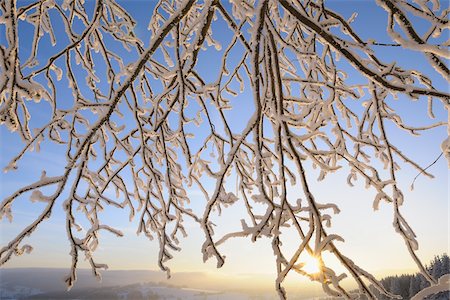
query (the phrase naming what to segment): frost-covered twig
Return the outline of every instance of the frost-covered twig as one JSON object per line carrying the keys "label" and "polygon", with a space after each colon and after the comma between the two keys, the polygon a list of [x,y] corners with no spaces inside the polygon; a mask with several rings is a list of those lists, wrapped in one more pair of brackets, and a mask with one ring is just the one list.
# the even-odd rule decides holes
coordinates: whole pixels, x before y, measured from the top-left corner
{"label": "frost-covered twig", "polygon": [[[446,44],[436,40],[448,30],[447,10],[440,7],[438,2],[377,0],[388,14],[387,30],[393,42],[381,43],[365,39],[352,23],[356,16],[346,19],[323,1],[263,0],[224,1],[160,0],[149,17],[150,42],[142,41],[131,13],[114,0],[99,0],[95,3],[79,0],[62,1],[42,0],[20,6],[17,1],[7,0],[0,5],[6,40],[0,44],[0,124],[21,136],[25,143],[4,170],[10,172],[17,170],[29,151],[40,151],[41,145],[54,144],[64,151],[66,160],[59,176],[47,177],[45,173],[35,182],[18,189],[0,203],[0,216],[13,220],[15,203],[31,193],[30,200],[48,203],[42,213],[0,251],[0,265],[4,265],[12,256],[31,251],[31,246],[21,244],[51,213],[55,205],[64,205],[72,265],[66,282],[69,289],[75,282],[79,259],[83,253],[97,279],[107,266],[96,262],[94,256],[103,230],[122,237],[122,231],[100,221],[103,208],[128,209],[130,221],[138,214],[138,232],[159,243],[158,266],[170,276],[168,261],[179,248],[179,238],[188,235],[185,218],[193,220],[206,237],[201,250],[205,260],[214,257],[219,268],[226,262],[220,247],[232,238],[246,238],[253,242],[261,238],[270,238],[277,269],[275,287],[281,300],[289,296],[282,284],[289,273],[294,272],[319,283],[327,294],[351,299],[356,297],[340,283],[348,275],[358,285],[359,291],[371,299],[375,298],[371,283],[380,293],[393,297],[377,279],[339,249],[338,242],[344,242],[340,234],[329,234],[327,228],[332,226],[332,213],[340,213],[336,203],[318,198],[311,181],[315,175],[319,181],[341,169],[349,171],[347,182],[352,186],[359,177],[376,192],[372,205],[375,211],[383,200],[393,206],[394,226],[404,240],[413,260],[432,286],[426,293],[442,288],[425,269],[416,253],[418,240],[401,211],[403,196],[397,176],[401,166],[406,165],[431,178],[432,174],[390,136],[387,123],[413,136],[449,124],[442,119],[429,124],[407,124],[389,102],[400,95],[415,101],[427,101],[429,118],[436,118],[435,109],[449,109],[449,93],[432,85],[433,75],[385,61],[377,53],[376,46],[383,44],[423,52],[436,72],[448,81]],[[231,205],[239,205],[246,217],[235,222],[242,227],[218,237],[214,230],[217,218]],[[321,262],[319,274],[309,274],[299,261],[304,253],[314,256]],[[338,274],[326,260],[323,252],[329,252],[345,267],[345,273]],[[295,253],[287,252],[282,241],[292,236],[299,237]],[[429,23],[429,30],[420,37],[413,22],[418,17]],[[31,39],[21,39],[22,23],[34,27],[34,33]],[[362,74],[360,82],[351,84],[347,80],[350,67]],[[229,38],[215,31],[218,17],[228,26]],[[30,50],[28,59],[22,62],[18,53],[27,46]],[[37,123],[31,113],[36,107],[43,108]],[[64,37],[52,29],[56,24],[64,29]],[[442,145],[442,152],[448,157],[448,138]],[[190,192],[195,187],[202,197],[194,199]],[[46,197],[47,187],[56,187],[56,192]],[[217,62],[210,61],[210,54],[221,54]],[[51,54],[53,44],[65,46]],[[39,59],[45,49],[47,60]],[[68,87],[72,93],[63,92],[63,85]],[[309,162],[317,172],[308,168]]]}

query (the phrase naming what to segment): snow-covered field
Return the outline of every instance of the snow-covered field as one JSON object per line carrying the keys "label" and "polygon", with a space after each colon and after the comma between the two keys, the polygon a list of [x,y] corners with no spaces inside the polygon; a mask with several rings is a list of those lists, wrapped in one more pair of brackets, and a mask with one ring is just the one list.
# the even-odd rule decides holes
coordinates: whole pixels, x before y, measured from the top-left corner
{"label": "snow-covered field", "polygon": [[[191,286],[171,284],[160,280],[160,272],[142,271],[113,271],[105,272],[104,280],[100,283],[89,279],[91,274],[86,270],[81,270],[77,283],[71,291],[66,291],[62,279],[65,273],[64,269],[5,269],[0,271],[0,300],[25,299],[86,299],[131,300],[148,299],[157,300],[161,299],[206,300],[224,300],[229,299],[236,300],[259,299],[263,300],[276,299],[273,294],[240,291],[219,290],[207,288],[203,289],[197,286]],[[205,275],[199,274],[190,274],[191,277]]]}
{"label": "snow-covered field", "polygon": [[129,300],[152,299],[172,299],[195,300],[223,300],[230,299],[237,300],[260,299],[273,299],[273,297],[261,295],[248,295],[243,293],[231,292],[223,292],[204,290],[184,288],[161,286],[155,285],[151,283],[141,283],[139,284],[116,287],[91,288],[72,292],[44,292],[38,289],[21,286],[1,286],[0,300],[27,299],[112,299]]}

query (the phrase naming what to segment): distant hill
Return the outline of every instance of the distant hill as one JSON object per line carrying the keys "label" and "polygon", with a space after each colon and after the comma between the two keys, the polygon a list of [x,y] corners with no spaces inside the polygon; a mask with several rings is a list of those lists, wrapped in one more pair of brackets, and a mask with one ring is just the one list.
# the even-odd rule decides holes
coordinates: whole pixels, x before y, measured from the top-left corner
{"label": "distant hill", "polygon": [[[15,269],[0,269],[0,300],[23,299],[106,299],[111,300],[118,299],[129,300],[152,299],[188,300],[192,299],[207,300],[260,300],[279,299],[275,291],[273,279],[269,274],[241,274],[237,275],[213,274],[202,272],[174,272],[171,279],[167,280],[165,273],[160,271],[140,270],[107,270],[102,272],[103,281],[97,282],[89,269],[78,269],[77,274],[77,282],[71,290],[67,293],[63,278],[68,274],[68,269],[42,268],[19,268]],[[289,300],[305,300],[314,299],[324,294],[318,289],[313,289],[305,283],[288,288]]]}
{"label": "distant hill", "polygon": [[229,300],[233,299],[240,300],[246,300],[251,299],[249,295],[237,293],[231,293],[202,290],[190,289],[163,285],[151,283],[141,283],[131,285],[96,288],[80,289],[68,292],[63,291],[38,294],[19,299],[27,300],[36,299],[44,300],[59,299],[84,299],[88,300],[92,299],[117,300],[158,300],[167,299],[200,300]]}
{"label": "distant hill", "polygon": [[6,300],[21,299],[25,300],[36,299],[48,300],[55,299],[76,299],[135,300],[147,299],[154,300],[164,299],[201,300],[245,300],[258,299],[267,300],[276,299],[275,293],[244,291],[224,288],[215,290],[208,282],[207,273],[197,272],[175,273],[170,281],[166,280],[165,273],[157,271],[128,271],[110,270],[102,272],[103,278],[102,282],[96,281],[89,270],[83,269],[77,271],[78,279],[72,290],[66,291],[63,279],[69,271],[65,269],[23,268],[16,269],[0,269],[0,300]]}
{"label": "distant hill", "polygon": [[[261,300],[278,299],[270,284],[260,288],[257,292],[243,289],[245,282],[238,286],[235,281],[230,281],[211,278],[205,273],[197,272],[175,273],[170,281],[166,280],[165,273],[157,271],[140,270],[126,271],[110,270],[102,272],[103,278],[102,282],[95,281],[90,270],[82,269],[78,271],[78,281],[71,291],[67,292],[63,280],[68,271],[64,269],[21,268],[17,269],[0,269],[0,300],[25,299],[82,299],[135,300],[147,299],[154,300],[164,299],[203,300]],[[381,282],[388,291],[401,296],[405,299],[409,299],[418,292],[429,285],[421,274],[405,274],[397,276],[390,276],[382,279]],[[444,254],[433,259],[427,269],[434,278],[450,273],[450,259],[448,255]],[[303,289],[302,292],[289,292],[289,299],[318,299]],[[444,292],[428,298],[426,300],[450,300],[450,292]],[[390,298],[380,294],[371,287],[379,300],[390,300]],[[328,297],[321,300],[330,299],[336,300],[341,299]]]}

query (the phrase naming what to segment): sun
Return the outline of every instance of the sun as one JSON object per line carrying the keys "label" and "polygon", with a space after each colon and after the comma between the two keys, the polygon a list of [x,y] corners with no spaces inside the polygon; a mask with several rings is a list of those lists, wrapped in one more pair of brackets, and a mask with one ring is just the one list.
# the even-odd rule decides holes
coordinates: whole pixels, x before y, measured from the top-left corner
{"label": "sun", "polygon": [[304,264],[301,269],[307,273],[310,274],[316,274],[321,272],[321,264],[320,260],[316,257],[306,253],[306,256],[305,254],[299,262]]}

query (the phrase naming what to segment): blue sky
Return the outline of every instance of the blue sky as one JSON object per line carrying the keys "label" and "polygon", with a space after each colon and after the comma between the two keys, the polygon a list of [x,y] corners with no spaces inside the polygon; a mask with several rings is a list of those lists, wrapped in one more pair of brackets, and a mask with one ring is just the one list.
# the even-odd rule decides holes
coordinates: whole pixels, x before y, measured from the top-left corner
{"label": "blue sky", "polygon": [[[346,242],[338,244],[341,250],[362,266],[378,275],[417,271],[402,240],[395,232],[392,225],[393,210],[389,204],[382,203],[379,211],[373,212],[372,203],[376,192],[364,188],[364,183],[360,180],[353,189],[346,184],[348,169],[344,168],[321,182],[315,181],[319,174],[308,162],[308,174],[314,174],[309,178],[314,195],[323,202],[334,202],[341,208],[341,214],[333,216],[333,226],[329,232],[341,233]],[[416,233],[420,242],[419,255],[425,262],[449,249],[449,218],[448,195],[449,173],[445,159],[441,158],[429,171],[437,177],[432,180],[424,176],[418,177],[413,192],[408,188],[418,171],[403,164],[398,180],[406,199],[402,211]],[[203,271],[227,274],[275,274],[274,256],[268,239],[262,239],[253,244],[247,239],[234,239],[220,248],[227,257],[223,270],[217,271],[213,260],[203,264],[200,249],[204,236],[198,225],[187,221],[190,236],[181,242],[182,251],[169,262],[173,272],[182,271]],[[122,230],[126,236],[118,239],[109,233],[102,234],[100,249],[96,253],[97,261],[107,263],[112,269],[157,269],[158,245],[142,236],[136,238],[137,220],[128,223],[128,212],[107,207],[101,218],[104,222]],[[62,209],[62,203],[67,196],[67,189],[58,201],[51,217],[25,242],[35,246],[32,253],[19,258],[14,257],[5,267],[68,267],[70,263],[69,246],[65,229],[65,214]],[[30,152],[25,155],[17,171],[1,174],[0,195],[2,200],[19,188],[38,179],[43,168],[49,176],[59,175],[66,164],[64,147],[43,142],[40,153]],[[325,2],[348,19],[355,9],[359,14],[353,26],[363,38],[372,38],[380,42],[391,42],[385,31],[386,13],[371,1],[329,1]],[[430,164],[440,154],[440,144],[447,136],[445,126],[432,130],[414,138],[392,126],[388,126],[388,133],[403,150],[422,166]],[[376,52],[387,63],[396,61],[401,67],[418,69],[430,75],[438,89],[448,90],[447,83],[432,70],[421,53],[410,51],[406,52],[394,47],[375,47]],[[388,99],[389,103],[407,123],[427,125],[437,121],[447,121],[447,111],[436,101],[435,108],[436,120],[430,120],[427,114],[427,104],[424,98],[414,102],[404,97],[397,99]],[[27,197],[21,197],[13,207],[15,220],[11,224],[4,218],[0,224],[0,241],[2,246],[7,242],[39,213],[44,205],[30,202]],[[136,33],[147,45],[150,38],[147,23],[155,2],[135,1],[122,1],[121,3],[137,21]],[[251,89],[247,86],[232,102],[237,109],[226,112],[234,131],[244,126],[252,108]],[[24,145],[19,136],[9,132],[3,125],[0,129],[0,167],[4,168]],[[216,218],[218,236],[223,233],[239,229],[243,211],[243,205],[237,205],[225,210],[222,218]],[[200,53],[198,71],[215,79],[218,75],[213,72],[220,62],[221,52],[209,49]],[[42,126],[47,120],[50,107],[46,102],[29,105],[33,126]],[[30,46],[27,41],[33,29],[25,26],[19,28],[21,62],[28,58]],[[38,55],[39,60],[44,61],[63,47],[65,43],[57,43],[55,48],[50,48],[48,36],[44,36]],[[213,27],[214,35],[225,47],[232,35],[223,21],[218,20]],[[58,85],[58,97],[62,106],[72,104],[71,93],[64,78]],[[360,83],[362,78],[343,58],[339,63],[348,73],[348,82]],[[191,189],[190,193],[194,210],[202,208],[199,189]],[[117,51],[122,54],[126,62],[133,62],[137,57],[137,53],[124,51],[117,47]],[[194,148],[204,132],[196,130],[197,138],[191,142]],[[286,247],[296,247],[298,241],[287,239]],[[232,54],[232,59],[237,61],[242,55],[237,49]],[[99,65],[97,74],[101,79],[104,74],[104,66]],[[0,25],[0,41],[4,41],[4,25]],[[60,26],[55,26],[58,35],[65,35]],[[228,185],[233,186],[233,178],[229,178]],[[292,187],[290,193],[297,193],[296,187]],[[86,75],[80,72],[77,76],[81,78]],[[156,57],[161,58],[162,53],[156,53]],[[90,119],[94,120],[96,116],[91,114]],[[117,119],[117,123],[128,121]],[[82,268],[89,265],[81,263]],[[56,64],[63,66],[63,61]],[[89,94],[87,87],[84,93]]]}

